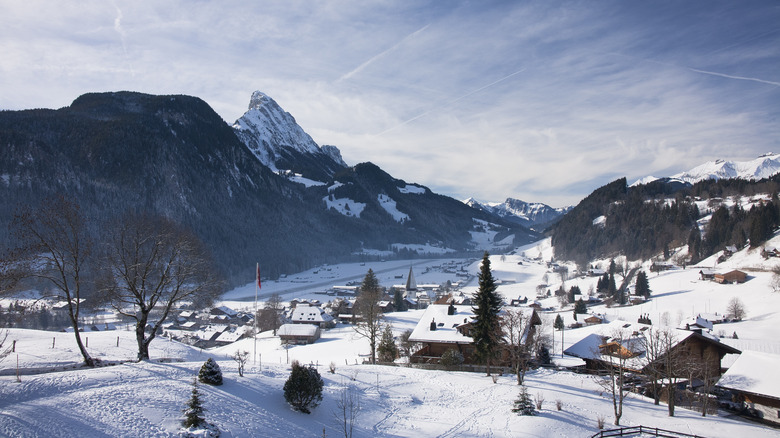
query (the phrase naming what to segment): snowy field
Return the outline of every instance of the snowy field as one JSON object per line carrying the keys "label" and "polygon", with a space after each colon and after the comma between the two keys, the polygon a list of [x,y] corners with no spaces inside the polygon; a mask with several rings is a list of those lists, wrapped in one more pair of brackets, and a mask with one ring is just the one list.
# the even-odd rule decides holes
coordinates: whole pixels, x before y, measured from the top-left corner
{"label": "snowy field", "polygon": [[[226,384],[215,388],[200,384],[207,420],[215,423],[226,437],[307,437],[343,436],[336,421],[336,401],[346,386],[360,395],[361,406],[354,437],[479,437],[587,437],[597,432],[596,419],[603,415],[608,426],[612,421],[612,403],[593,377],[548,369],[529,372],[526,381],[531,396],[544,396],[543,408],[536,417],[519,417],[510,411],[519,391],[514,376],[503,375],[495,382],[481,374],[435,371],[359,364],[369,352],[368,342],[344,324],[325,332],[315,344],[286,349],[269,333],[216,349],[202,350],[165,339],[154,340],[150,351],[153,361],[132,363],[136,351],[132,331],[84,332],[92,356],[117,365],[88,369],[77,368],[80,359],[72,334],[10,329],[9,340],[16,340],[16,352],[0,363],[0,437],[102,437],[109,436],[152,437],[176,436],[197,370],[205,360],[212,356],[222,368]],[[739,340],[723,340],[738,348],[780,354],[780,316],[780,294],[771,291],[771,269],[776,260],[764,261],[756,251],[742,251],[715,269],[738,268],[749,271],[749,281],[739,285],[724,285],[698,280],[699,266],[648,275],[654,298],[643,305],[617,308],[593,307],[589,311],[632,321],[648,313],[656,324],[664,321],[671,325],[698,313],[724,313],[729,300],[736,295],[744,302],[748,317],[742,322],[715,325],[714,333],[739,334]],[[361,279],[371,267],[384,287],[404,283],[411,264],[418,284],[464,281],[463,292],[476,291],[476,280],[452,274],[462,267],[474,276],[478,269],[478,260],[439,259],[326,266],[262,285],[261,296],[277,292],[285,298],[314,298],[324,302],[334,298],[322,293],[330,287]],[[780,431],[727,415],[701,417],[699,413],[677,408],[675,417],[668,417],[666,407],[632,394],[626,403],[621,425],[643,425],[711,437],[775,437]],[[501,281],[499,291],[508,299],[526,296],[533,302],[538,284],[544,282],[555,291],[561,279],[533,258],[550,259],[549,245],[547,241],[518,250],[515,254],[491,258],[494,276]],[[289,360],[316,364],[325,382],[323,403],[309,415],[293,411],[284,401],[282,387],[289,374]],[[396,334],[415,327],[423,311],[411,311],[387,314]],[[254,286],[250,284],[225,294],[225,305],[253,306]],[[254,355],[243,378],[238,375],[236,363],[228,357],[240,349]],[[564,347],[586,336],[587,329],[565,330]],[[597,278],[567,279],[566,288],[578,284],[585,294]],[[560,357],[560,334],[555,332],[555,362],[573,364],[577,359]],[[557,311],[543,313],[548,332]],[[573,322],[571,309],[559,312],[568,324]],[[558,308],[557,299],[548,297],[541,305]],[[713,268],[713,260],[705,260],[701,267]],[[337,367],[334,375],[327,371],[331,361]],[[556,400],[562,401],[562,411],[556,409]]]}

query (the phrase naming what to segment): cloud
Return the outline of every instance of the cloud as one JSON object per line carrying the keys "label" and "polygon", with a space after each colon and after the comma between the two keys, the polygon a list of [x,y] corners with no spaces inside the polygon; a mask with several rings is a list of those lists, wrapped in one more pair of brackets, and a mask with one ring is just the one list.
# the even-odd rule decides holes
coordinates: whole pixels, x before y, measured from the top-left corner
{"label": "cloud", "polygon": [[159,94],[188,93],[203,98],[230,123],[244,113],[250,94],[257,88],[274,97],[318,143],[338,145],[348,163],[373,161],[399,179],[421,183],[450,196],[498,200],[511,197],[560,205],[574,203],[613,178],[669,175],[716,158],[747,159],[780,146],[779,106],[780,96],[780,33],[776,28],[780,13],[769,1],[747,5],[698,1],[641,3],[613,1],[599,3],[549,2],[398,2],[237,2],[104,3],[94,0],[77,6],[36,2],[8,6],[0,20],[0,48],[3,54],[0,107],[11,109],[64,106],[84,92],[126,89]]}

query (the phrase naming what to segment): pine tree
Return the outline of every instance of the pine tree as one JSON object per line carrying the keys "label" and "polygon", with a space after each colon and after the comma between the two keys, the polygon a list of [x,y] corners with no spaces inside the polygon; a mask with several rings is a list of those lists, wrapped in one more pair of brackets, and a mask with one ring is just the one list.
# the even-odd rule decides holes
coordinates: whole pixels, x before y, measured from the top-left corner
{"label": "pine tree", "polygon": [[517,399],[515,400],[514,405],[512,412],[516,413],[523,416],[531,416],[536,415],[536,410],[533,401],[528,393],[527,389],[525,385],[521,385],[520,389],[520,393]]}
{"label": "pine tree", "polygon": [[394,305],[395,311],[407,311],[408,307],[404,298],[402,290],[396,288],[394,291]]}
{"label": "pine tree", "polygon": [[646,298],[650,298],[651,291],[649,285],[648,279],[646,273],[643,271],[638,271],[637,275],[635,287],[635,293]]}
{"label": "pine tree", "polygon": [[291,373],[283,388],[285,400],[296,410],[309,414],[313,408],[317,407],[322,399],[323,380],[316,368],[303,366],[298,361],[293,361]]}
{"label": "pine tree", "polygon": [[537,358],[540,364],[544,365],[548,365],[552,364],[552,359],[548,348],[545,344],[541,344],[537,352]]}
{"label": "pine tree", "polygon": [[198,380],[202,383],[213,385],[222,385],[223,381],[222,374],[221,370],[219,366],[213,358],[209,358],[201,367],[198,376]]}
{"label": "pine tree", "polygon": [[387,324],[384,329],[382,335],[377,351],[380,361],[387,362],[393,362],[399,353],[393,335],[391,325]]}
{"label": "pine tree", "polygon": [[558,330],[563,330],[564,326],[564,323],[562,317],[558,314],[555,319],[553,327]]}
{"label": "pine tree", "polygon": [[575,309],[574,310],[575,314],[580,313],[578,314],[583,314],[587,313],[587,308],[586,304],[582,298],[580,298],[576,301],[575,305]]}
{"label": "pine tree", "polygon": [[183,427],[188,428],[198,428],[205,424],[204,409],[200,400],[200,395],[197,384],[197,379],[194,379],[191,397],[184,412],[185,418],[182,422]]}
{"label": "pine tree", "polygon": [[485,251],[478,279],[479,286],[474,298],[474,305],[473,309],[475,317],[472,334],[475,346],[475,359],[487,365],[487,374],[490,375],[490,364],[497,351],[500,328],[498,315],[502,306],[502,299],[496,292],[497,286],[491,272],[489,254]]}

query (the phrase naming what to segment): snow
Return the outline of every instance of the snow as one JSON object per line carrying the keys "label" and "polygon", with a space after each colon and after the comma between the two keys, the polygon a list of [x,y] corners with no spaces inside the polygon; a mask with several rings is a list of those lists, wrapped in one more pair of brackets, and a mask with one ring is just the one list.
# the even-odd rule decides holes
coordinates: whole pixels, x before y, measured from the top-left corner
{"label": "snow", "polygon": [[366,206],[366,204],[364,203],[357,202],[347,198],[335,198],[331,199],[329,195],[323,198],[326,204],[326,209],[333,209],[345,216],[360,217],[360,215]]}
{"label": "snow", "polygon": [[745,350],[721,378],[717,385],[726,388],[735,389],[756,394],[761,394],[780,399],[780,380],[776,374],[777,369],[780,364],[780,355]]}
{"label": "snow", "polygon": [[692,184],[705,179],[714,179],[737,178],[751,180],[757,180],[772,176],[780,171],[780,154],[775,154],[769,153],[749,161],[728,161],[720,160],[710,161],[687,171],[672,176],[672,178],[677,178]]}
{"label": "snow", "polygon": [[401,193],[408,194],[424,194],[426,191],[425,187],[420,186],[416,185],[411,185],[407,184],[407,185],[403,187],[399,187],[398,189]]}
{"label": "snow", "polygon": [[403,213],[398,210],[396,205],[396,201],[388,196],[383,194],[378,194],[378,201],[383,208],[387,213],[391,215],[396,222],[402,223],[410,219],[407,214]]}
{"label": "snow", "polygon": [[[346,386],[360,395],[362,405],[355,432],[356,437],[409,436],[578,437],[596,434],[596,417],[603,416],[611,423],[612,404],[594,377],[556,370],[532,370],[525,376],[530,395],[546,398],[538,417],[521,417],[510,412],[519,390],[514,376],[506,374],[494,381],[480,373],[453,372],[361,364],[370,350],[367,341],[345,324],[324,331],[315,344],[284,347],[271,332],[205,351],[161,337],[150,344],[151,361],[135,363],[136,347],[131,326],[117,324],[118,331],[84,332],[90,354],[113,366],[85,369],[78,366],[80,359],[72,333],[9,329],[9,340],[17,340],[16,352],[0,363],[0,436],[145,436],[159,437],[176,436],[195,376],[204,361],[212,356],[223,370],[224,386],[199,385],[208,420],[218,426],[224,436],[315,437],[340,435],[334,415],[337,399]],[[609,308],[599,304],[588,311],[603,314],[610,321],[621,319],[632,322],[645,313],[657,324],[671,326],[698,314],[724,312],[729,299],[737,295],[744,303],[749,315],[741,322],[715,324],[714,334],[739,332],[739,339],[720,340],[745,352],[731,367],[735,376],[755,376],[757,390],[777,393],[776,355],[780,350],[778,334],[780,294],[771,291],[772,269],[780,260],[762,258],[759,250],[740,250],[720,265],[710,258],[698,266],[648,274],[653,299],[641,305]],[[370,267],[382,285],[389,285],[412,265],[419,284],[461,280],[451,272],[466,272],[473,278],[479,271],[479,259],[442,258],[434,260],[405,260],[322,266],[275,281],[263,281],[262,295],[278,292],[287,300],[298,297],[323,299],[323,289],[362,278]],[[675,417],[668,417],[666,406],[631,393],[625,406],[621,424],[650,426],[716,438],[737,436],[776,437],[777,430],[722,413],[702,418],[699,413],[677,407]],[[555,291],[562,279],[547,266],[553,252],[547,240],[517,249],[511,254],[491,256],[491,267],[505,299],[528,295],[533,302],[539,283]],[[309,415],[294,412],[284,401],[282,387],[290,372],[288,359],[316,365],[325,382],[323,403]],[[590,327],[553,332],[550,323],[559,313],[567,324],[573,323],[571,307],[559,310],[556,298],[539,298],[541,305],[555,310],[542,312],[542,331],[555,335],[554,360],[559,364],[577,364],[578,358],[561,357],[561,351],[594,332]],[[749,281],[735,286],[699,280],[698,271],[703,268],[747,270]],[[415,328],[426,311],[419,310],[386,314],[395,335]],[[235,309],[251,307],[255,283],[228,292],[219,304]],[[238,376],[237,363],[228,357],[237,351],[251,352],[244,378]],[[565,286],[579,285],[585,295],[598,278],[572,276]],[[465,281],[459,291],[470,294],[477,289],[476,281]],[[560,398],[564,408],[558,412],[553,404]],[[17,383],[17,360],[22,374]],[[336,374],[327,372],[332,361]],[[769,245],[780,246],[777,236]]]}

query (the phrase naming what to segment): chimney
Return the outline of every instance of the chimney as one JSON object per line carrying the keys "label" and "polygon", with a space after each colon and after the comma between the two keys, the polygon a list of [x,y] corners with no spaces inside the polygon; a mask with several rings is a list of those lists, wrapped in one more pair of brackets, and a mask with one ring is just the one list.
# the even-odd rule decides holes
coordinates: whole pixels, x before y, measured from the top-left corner
{"label": "chimney", "polygon": [[430,331],[434,331],[436,330],[436,326],[435,319],[430,323]]}

